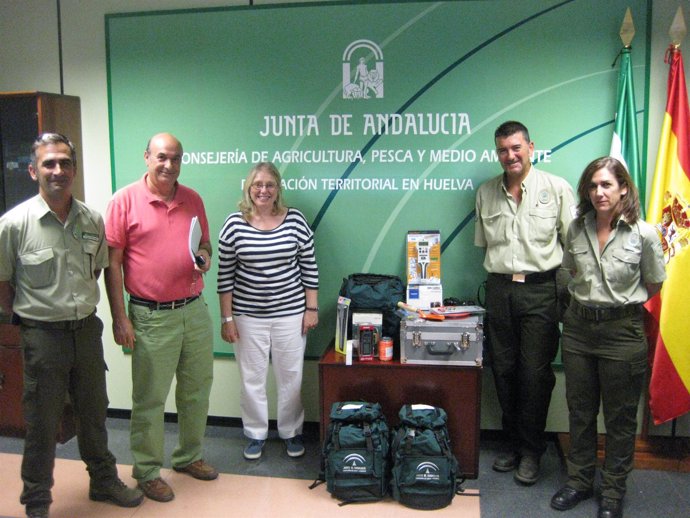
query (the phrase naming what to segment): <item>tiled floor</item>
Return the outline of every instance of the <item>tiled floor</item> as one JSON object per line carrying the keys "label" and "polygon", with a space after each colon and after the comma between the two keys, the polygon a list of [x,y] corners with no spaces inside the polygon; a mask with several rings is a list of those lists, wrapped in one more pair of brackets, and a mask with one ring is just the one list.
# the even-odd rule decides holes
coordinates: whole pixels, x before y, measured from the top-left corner
{"label": "tiled floor", "polygon": [[[283,444],[272,431],[262,457],[256,461],[245,461],[242,456],[242,449],[246,442],[239,427],[208,426],[204,458],[224,474],[218,483],[197,481],[170,470],[169,459],[164,473],[177,493],[174,505],[146,501],[141,508],[125,510],[106,504],[90,503],[85,497],[88,481],[82,462],[58,463],[55,474],[56,491],[52,517],[80,518],[96,515],[100,518],[119,517],[164,517],[191,516],[198,518],[229,516],[253,517],[294,516],[325,516],[332,512],[345,517],[374,515],[378,518],[387,517],[420,516],[421,511],[409,510],[390,500],[382,503],[339,507],[327,494],[323,485],[311,492],[306,488],[319,472],[318,431],[317,426],[308,426],[305,432],[306,455],[298,460],[287,457]],[[532,487],[516,485],[511,474],[495,473],[490,466],[500,446],[493,434],[483,434],[480,449],[479,478],[464,482],[468,495],[455,498],[451,507],[433,514],[440,517],[452,511],[454,518],[477,517],[480,505],[482,518],[558,517],[563,518],[595,517],[597,513],[596,499],[591,499],[564,513],[549,508],[550,497],[566,480],[565,470],[555,444],[551,443],[542,461],[542,478]],[[642,470],[631,473],[624,510],[626,518],[690,517],[690,474]],[[3,456],[0,468],[0,518],[22,516],[18,500],[21,483],[19,479],[19,455]],[[121,465],[120,476],[128,483],[132,483],[128,466],[132,461],[129,451],[128,420],[112,418],[108,421],[110,447]],[[0,453],[22,454],[22,439],[0,437]],[[58,445],[57,454],[59,459],[78,459],[76,440],[72,439],[63,445]],[[171,453],[176,439],[176,423],[166,423],[166,452]],[[58,502],[68,501],[88,506],[75,513],[73,507],[58,511]],[[68,497],[63,498],[59,488],[64,488]]]}

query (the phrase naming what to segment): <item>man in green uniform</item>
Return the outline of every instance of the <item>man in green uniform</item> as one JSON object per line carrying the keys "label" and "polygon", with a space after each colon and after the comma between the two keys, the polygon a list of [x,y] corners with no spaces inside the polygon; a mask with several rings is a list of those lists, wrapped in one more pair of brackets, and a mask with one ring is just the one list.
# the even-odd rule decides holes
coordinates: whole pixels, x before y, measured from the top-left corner
{"label": "man in green uniform", "polygon": [[115,458],[108,449],[105,421],[108,404],[102,341],[103,324],[95,312],[99,296],[97,281],[102,269],[109,264],[103,221],[100,215],[72,197],[72,184],[76,173],[76,154],[73,144],[63,135],[48,133],[40,136],[34,143],[29,173],[38,184],[39,194],[14,208],[0,218],[0,306],[5,313],[18,315],[24,359],[24,412],[27,425],[21,474],[24,484],[20,499],[29,517],[47,517],[52,495],[56,436],[67,392],[73,402],[76,415],[79,450],[90,476],[89,497],[93,500],[108,500],[122,507],[135,507],[143,501],[143,492],[129,488],[118,478]]}
{"label": "man in green uniform", "polygon": [[556,355],[560,336],[558,324],[558,289],[556,275],[561,263],[566,233],[574,214],[575,205],[573,189],[564,179],[538,170],[529,161],[534,149],[527,128],[519,122],[507,121],[495,130],[496,151],[504,172],[480,186],[476,196],[475,245],[486,248],[484,266],[488,273],[486,288],[486,323],[489,355],[502,415],[503,429],[510,443],[509,449],[495,460],[493,469],[504,472],[516,469],[515,478],[518,482],[529,485],[538,481],[540,458],[546,448],[544,431],[555,377],[551,365]]}

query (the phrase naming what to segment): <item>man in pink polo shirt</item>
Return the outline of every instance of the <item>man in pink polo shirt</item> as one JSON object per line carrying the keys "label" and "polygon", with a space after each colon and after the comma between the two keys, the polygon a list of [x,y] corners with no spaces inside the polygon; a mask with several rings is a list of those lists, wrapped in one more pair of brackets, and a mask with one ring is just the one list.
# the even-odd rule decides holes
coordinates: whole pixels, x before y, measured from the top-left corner
{"label": "man in pink polo shirt", "polygon": [[[172,468],[201,480],[214,480],[219,473],[202,459],[202,447],[213,375],[213,340],[211,319],[202,294],[204,273],[210,269],[211,253],[208,223],[203,203],[198,193],[178,183],[183,152],[181,143],[172,135],[163,132],[151,138],[143,155],[148,169],[141,179],[116,192],[106,211],[106,238],[108,243],[110,265],[105,271],[106,288],[113,318],[113,331],[116,343],[132,350],[133,400],[130,439],[134,462],[133,475],[146,497],[166,503],[174,498],[173,489],[159,476],[164,454],[164,406],[173,378],[177,378],[176,399],[179,427],[179,442],[172,455]],[[201,228],[201,238],[196,263],[190,256],[188,236],[192,217],[197,217]],[[129,298],[127,311],[123,293],[123,284]]]}

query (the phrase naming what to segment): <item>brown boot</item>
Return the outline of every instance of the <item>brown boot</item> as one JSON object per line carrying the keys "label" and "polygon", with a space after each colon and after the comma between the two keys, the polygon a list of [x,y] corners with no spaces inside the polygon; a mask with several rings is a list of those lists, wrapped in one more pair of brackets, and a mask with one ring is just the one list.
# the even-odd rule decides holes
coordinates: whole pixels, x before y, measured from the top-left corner
{"label": "brown boot", "polygon": [[138,483],[138,487],[142,490],[145,496],[153,500],[160,502],[168,502],[174,499],[174,494],[171,488],[161,477]]}

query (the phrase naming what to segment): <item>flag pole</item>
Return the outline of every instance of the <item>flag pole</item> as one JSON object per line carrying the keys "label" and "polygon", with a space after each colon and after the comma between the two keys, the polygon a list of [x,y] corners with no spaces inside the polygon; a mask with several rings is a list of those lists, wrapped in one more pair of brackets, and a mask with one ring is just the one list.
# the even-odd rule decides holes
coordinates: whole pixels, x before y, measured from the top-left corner
{"label": "flag pole", "polygon": [[[635,34],[635,30],[630,7],[627,7],[620,29],[619,35],[624,49],[630,49],[631,44]],[[646,380],[644,392],[644,403],[640,438],[644,441],[647,441],[649,436],[650,413],[649,402],[649,393],[650,369],[647,369]],[[639,185],[638,190],[646,189],[646,185]],[[643,192],[642,200],[646,199]]]}
{"label": "flag pole", "polygon": [[641,166],[638,137],[637,112],[633,80],[632,57],[632,50],[631,43],[635,34],[635,29],[630,8],[628,6],[619,33],[623,46],[615,59],[613,66],[620,60],[616,102],[616,109],[610,150],[609,155],[619,160],[629,173],[639,191],[641,218],[645,219],[645,201],[646,176]]}

